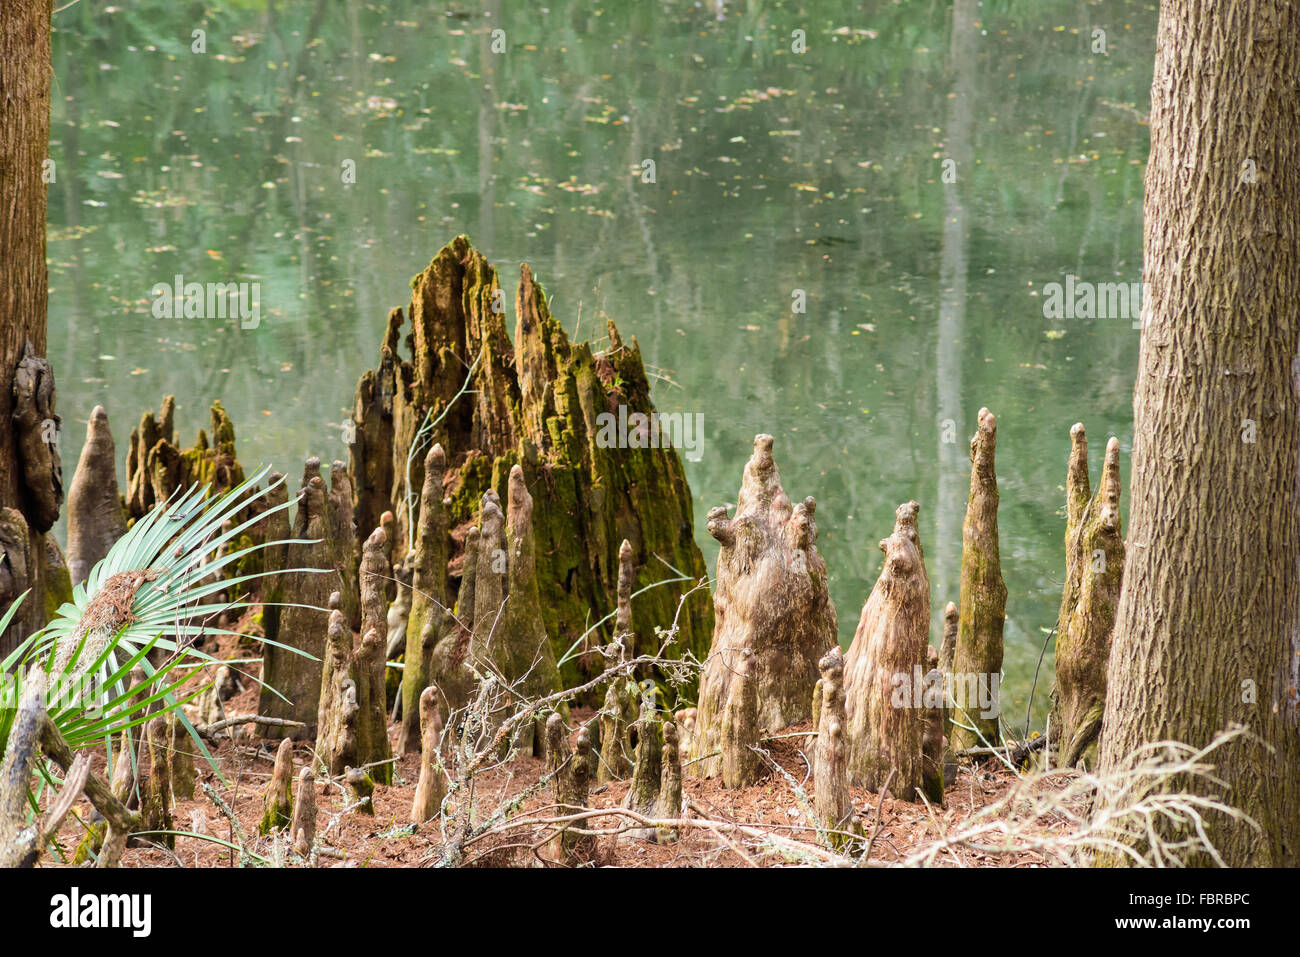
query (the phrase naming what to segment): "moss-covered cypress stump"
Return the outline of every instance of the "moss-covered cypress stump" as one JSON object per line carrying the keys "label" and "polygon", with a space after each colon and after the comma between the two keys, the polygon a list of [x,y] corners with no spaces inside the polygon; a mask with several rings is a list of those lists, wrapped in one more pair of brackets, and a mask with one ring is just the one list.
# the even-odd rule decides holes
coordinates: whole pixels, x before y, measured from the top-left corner
{"label": "moss-covered cypress stump", "polygon": [[[413,281],[404,359],[400,331],[405,319],[400,309],[390,313],[378,367],[360,379],[353,416],[356,428],[349,467],[356,496],[358,527],[367,528],[373,514],[391,506],[397,517],[396,561],[410,549],[416,497],[423,487],[426,450],[436,441],[447,451],[444,493],[455,548],[449,566],[458,568],[463,537],[455,532],[471,524],[483,493],[492,488],[506,501],[511,466],[519,464],[535,502],[536,578],[545,627],[557,660],[616,600],[619,543],[627,538],[635,552],[641,587],[674,576],[655,554],[697,581],[708,574],[694,537],[691,496],[677,451],[663,448],[603,448],[597,441],[600,413],[651,413],[650,389],[636,342],[626,343],[610,322],[605,344],[571,343],[527,265],[522,267],[516,294],[514,338],[509,335],[497,271],[461,236],[449,243]],[[689,598],[680,618],[679,646],[703,657],[712,629],[712,609],[702,589]],[[690,582],[648,590],[635,601],[640,621],[668,624]],[[600,656],[577,655],[562,666],[564,684],[575,684],[584,667],[601,667]],[[589,635],[593,649],[612,637]],[[419,630],[424,623],[412,618],[408,627]],[[421,436],[422,424],[438,422]]]}

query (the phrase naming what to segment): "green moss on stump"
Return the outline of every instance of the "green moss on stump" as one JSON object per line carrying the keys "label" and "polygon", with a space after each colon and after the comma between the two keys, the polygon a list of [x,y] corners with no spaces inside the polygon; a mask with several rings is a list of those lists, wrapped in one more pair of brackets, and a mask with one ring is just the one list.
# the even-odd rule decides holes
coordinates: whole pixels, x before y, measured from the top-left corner
{"label": "green moss on stump", "polygon": [[[492,487],[505,502],[510,468],[519,463],[537,506],[534,519],[538,589],[545,625],[557,659],[616,603],[619,542],[626,538],[634,548],[638,589],[674,576],[657,555],[695,580],[708,577],[703,557],[695,542],[692,499],[676,449],[599,448],[596,440],[602,413],[653,413],[649,384],[636,341],[624,342],[613,323],[607,325],[608,346],[597,354],[589,343],[571,343],[528,267],[523,265],[516,290],[513,338],[504,313],[491,309],[499,287],[498,274],[462,235],[448,244],[412,282],[404,359],[395,357],[402,311],[391,312],[379,366],[358,384],[356,421],[367,430],[354,446],[349,469],[355,489],[365,489],[365,508],[373,511],[372,497],[385,492],[399,523],[395,559],[405,550],[411,510],[407,506],[406,455],[423,423],[442,416],[426,441],[440,443],[448,454],[447,508],[450,528],[457,531],[473,521],[483,494]],[[633,653],[649,651],[655,626],[668,627],[692,581],[651,589],[633,602],[645,644]],[[713,631],[713,607],[703,588],[688,598],[679,620],[679,644],[668,653],[706,655]],[[573,685],[600,662],[580,654],[561,665],[561,681]],[[410,463],[410,489],[420,491],[425,464],[418,453]],[[608,642],[613,632],[608,624],[587,637],[588,649]],[[467,391],[458,397],[474,360],[478,360]],[[460,555],[453,550],[451,567],[459,565]]]}

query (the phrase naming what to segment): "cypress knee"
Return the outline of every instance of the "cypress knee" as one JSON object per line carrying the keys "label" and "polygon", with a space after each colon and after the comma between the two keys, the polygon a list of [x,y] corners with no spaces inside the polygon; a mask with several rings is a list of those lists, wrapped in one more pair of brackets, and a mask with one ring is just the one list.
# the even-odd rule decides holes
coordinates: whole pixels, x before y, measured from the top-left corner
{"label": "cypress knee", "polygon": [[343,715],[343,683],[349,680],[353,670],[352,640],[341,610],[335,602],[342,597],[335,593],[330,598],[331,609],[322,666],[322,676],[317,718],[316,752],[327,772],[333,774],[340,774],[345,762],[355,761],[355,752],[345,750],[344,741],[354,737],[355,732],[347,730],[355,715]]}
{"label": "cypress knee", "polygon": [[629,791],[625,799],[625,806],[631,810],[646,816],[654,816],[661,782],[661,769],[663,742],[662,722],[655,709],[652,697],[647,694],[642,699],[639,718],[636,725],[636,736],[635,761]]}
{"label": "cypress knee", "polygon": [[855,635],[844,661],[847,731],[850,744],[849,771],[851,782],[875,791],[881,788],[893,770],[892,792],[908,800],[924,786],[922,743],[925,716],[922,678],[926,668],[930,608],[929,585],[917,528],[918,504],[911,502],[898,506],[893,534],[879,543],[886,557],[879,578],[863,609]]}
{"label": "cypress knee", "polygon": [[360,629],[361,625],[358,579],[359,552],[356,530],[353,517],[353,494],[345,463],[336,460],[331,464],[330,486],[326,501],[327,527],[333,563],[342,581],[342,607],[350,627]]}
{"label": "cypress knee", "polygon": [[421,496],[411,584],[411,605],[407,623],[402,688],[403,716],[399,735],[398,754],[410,753],[419,746],[419,697],[432,679],[432,648],[443,627],[443,610],[447,603],[446,587],[449,552],[448,522],[443,505],[443,480],[447,459],[441,445],[435,443],[425,459],[425,476]]}
{"label": "cypress knee", "polygon": [[848,773],[849,746],[845,732],[844,659],[839,649],[835,648],[820,660],[822,702],[820,708],[820,721],[816,743],[816,756],[814,768],[814,810],[822,826],[831,831],[849,830],[853,808],[849,794]]}
{"label": "cypress knee", "polygon": [[373,627],[366,634],[358,648],[354,678],[356,683],[359,712],[357,719],[358,760],[364,765],[370,766],[371,776],[377,783],[390,784],[392,780],[391,748],[387,732],[387,712],[384,695],[384,673],[383,642]]}
{"label": "cypress knee", "polygon": [[837,642],[836,614],[829,595],[827,568],[816,547],[815,500],[808,498],[794,508],[785,492],[772,455],[773,437],[760,434],[755,439],[753,454],[745,468],[734,518],[728,518],[724,507],[709,511],[708,532],[722,544],[718,557],[714,639],[702,674],[694,745],[700,775],[714,775],[721,769],[721,758],[704,757],[718,750],[724,724],[722,717],[743,652],[752,652],[758,724],[775,731],[809,717],[812,691],[818,678],[817,660]]}
{"label": "cypress knee", "polygon": [[607,690],[600,714],[601,750],[597,781],[601,783],[626,778],[631,771],[632,765],[630,758],[633,752],[630,731],[637,718],[640,691],[634,679],[624,676],[614,678]]}
{"label": "cypress knee", "polygon": [[753,749],[760,739],[758,688],[760,680],[754,674],[756,655],[746,647],[741,652],[722,712],[720,741],[721,747],[721,774],[724,785],[729,788],[747,787],[758,780],[761,760]]}
{"label": "cypress knee", "polygon": [[1001,740],[999,729],[1000,703],[998,696],[1003,655],[1003,634],[1007,591],[1000,572],[998,517],[999,496],[995,468],[996,419],[987,409],[980,409],[978,429],[970,444],[972,462],[969,500],[963,527],[959,622],[952,669],[952,696],[953,700],[951,746],[957,751],[982,745],[997,745]]}
{"label": "cypress knee", "polygon": [[440,752],[443,725],[439,716],[438,689],[434,686],[428,686],[420,695],[418,711],[421,723],[421,760],[419,777],[412,809],[411,823],[419,825],[439,817],[446,787]]}
{"label": "cypress knee", "polygon": [[447,617],[446,626],[439,635],[433,629],[432,622],[425,622],[422,645],[431,647],[430,680],[440,688],[440,713],[445,725],[452,711],[462,708],[468,703],[474,684],[474,677],[468,663],[474,626],[475,592],[480,535],[478,528],[474,525],[466,534],[461,578],[453,615]]}
{"label": "cypress knee", "polygon": [[322,672],[321,658],[324,652],[329,620],[327,604],[332,593],[342,592],[343,583],[334,565],[326,535],[325,490],[319,474],[319,460],[310,460],[306,471],[311,477],[300,492],[298,511],[294,524],[294,537],[307,542],[289,545],[286,559],[289,570],[282,576],[285,607],[279,621],[277,641],[306,652],[306,656],[269,644],[264,644],[262,683],[258,712],[264,715],[301,721],[305,727],[294,730],[292,737],[309,740],[316,731]]}
{"label": "cypress knee", "polygon": [[[272,472],[268,477],[268,489],[264,498],[268,512],[260,524],[262,541],[282,544],[272,544],[262,550],[263,569],[267,572],[282,572],[288,568],[288,545],[283,543],[292,536],[288,510],[282,507],[289,501],[286,481],[280,472]],[[262,618],[264,638],[268,641],[279,641],[279,624],[283,610],[280,603],[284,600],[284,580],[281,574],[268,574],[262,581]]]}
{"label": "cypress knee", "polygon": [[290,833],[291,846],[300,855],[306,857],[311,853],[315,845],[317,822],[317,806],[315,790],[315,776],[310,768],[304,766],[299,773],[297,790],[294,801],[294,810]]}
{"label": "cypress knee", "polygon": [[1095,496],[1090,496],[1086,439],[1082,423],[1071,428],[1072,448],[1067,475],[1067,575],[1056,632],[1056,672],[1051,723],[1057,765],[1067,767],[1082,764],[1096,768],[1105,702],[1110,645],[1123,578],[1125,551],[1119,508],[1120,482],[1118,439],[1112,437],[1107,444],[1102,478]]}
{"label": "cypress knee", "polygon": [[107,414],[103,406],[96,406],[90,416],[86,438],[68,494],[68,545],[67,562],[73,585],[83,582],[95,564],[104,558],[112,546],[127,531],[126,516],[119,497],[114,446]]}
{"label": "cypress knee", "polygon": [[259,834],[266,835],[272,831],[289,825],[292,821],[293,803],[292,797],[293,769],[292,740],[288,738],[284,738],[278,748],[272,775],[264,795],[264,812],[259,827]]}
{"label": "cypress knee", "polygon": [[631,601],[636,575],[634,564],[634,553],[630,542],[624,538],[620,546],[615,631],[615,640],[621,647],[627,656],[632,657],[637,654],[637,639],[632,627],[631,612]]}
{"label": "cypress knee", "polygon": [[511,468],[508,487],[508,600],[504,616],[510,678],[527,675],[523,690],[530,697],[542,696],[560,690],[560,678],[542,615],[536,572],[533,499],[527,488],[522,467],[517,464]]}
{"label": "cypress knee", "polygon": [[924,720],[922,744],[924,793],[928,799],[942,803],[950,767],[955,773],[955,765],[945,748],[943,674],[938,667],[939,653],[932,647],[927,647],[927,659],[930,669],[924,678]]}
{"label": "cypress knee", "polygon": [[174,800],[190,800],[194,797],[196,778],[195,755],[195,742],[187,728],[175,712],[167,716],[169,779]]}
{"label": "cypress knee", "polygon": [[[656,817],[668,819],[676,819],[682,816],[684,802],[682,772],[678,732],[674,722],[665,722],[663,726],[664,745],[662,751],[661,779]],[[659,843],[666,843],[677,840],[677,829],[662,826],[658,831],[657,839]]]}
{"label": "cypress knee", "polygon": [[374,786],[374,780],[365,769],[346,767],[343,775],[345,788],[351,805],[356,805],[355,809],[361,813],[374,816],[375,812],[373,800]]}
{"label": "cypress knee", "polygon": [[[147,775],[141,793],[141,812],[142,830],[155,831],[173,831],[172,800],[167,752],[168,747],[166,719],[160,716],[149,720],[145,726],[145,744],[148,756]],[[162,843],[169,848],[175,848],[175,834],[149,834],[148,839]]]}

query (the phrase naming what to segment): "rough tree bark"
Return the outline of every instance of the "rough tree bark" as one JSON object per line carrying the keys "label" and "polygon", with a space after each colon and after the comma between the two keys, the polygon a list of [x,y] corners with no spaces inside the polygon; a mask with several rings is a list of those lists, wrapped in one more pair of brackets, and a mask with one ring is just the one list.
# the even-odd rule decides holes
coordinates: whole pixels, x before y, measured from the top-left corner
{"label": "rough tree bark", "polygon": [[759,722],[759,678],[755,675],[756,655],[750,648],[743,648],[735,658],[734,673],[719,722],[720,774],[725,787],[742,788],[754,784],[758,779],[762,769],[759,756],[753,749],[761,740],[762,729]]}
{"label": "rough tree bark", "polygon": [[999,497],[995,468],[996,423],[994,415],[982,407],[978,416],[978,429],[970,444],[971,460],[970,492],[963,530],[959,624],[952,665],[952,720],[966,726],[952,725],[950,739],[955,752],[975,746],[999,744],[999,702],[993,699],[1002,667],[1006,588],[1001,577],[997,513]]}
{"label": "rough tree bark", "polygon": [[[1143,743],[1175,738],[1198,747],[1235,722],[1252,731],[1214,754],[1217,775],[1230,786],[1225,799],[1257,820],[1259,829],[1215,815],[1207,818],[1208,834],[1228,865],[1300,865],[1300,575],[1300,363],[1300,101],[1295,64],[1300,63],[1300,10],[1289,0],[1265,0],[1247,5],[1167,0],[1160,7],[1152,98],[1144,225],[1147,292],[1134,406],[1129,549],[1110,658],[1100,766],[1103,775]],[[1211,782],[1175,782],[1170,787],[1223,794]]]}
{"label": "rough tree bark", "polygon": [[1052,693],[1051,726],[1056,765],[1067,767],[1083,764],[1095,771],[1105,697],[1108,658],[1124,571],[1125,550],[1119,513],[1120,479],[1118,439],[1112,437],[1107,444],[1103,474],[1096,496],[1092,498],[1088,471],[1086,434],[1081,423],[1071,428],[1072,448],[1067,475],[1066,582],[1057,624],[1056,645],[1056,681]]}
{"label": "rough tree bark", "polygon": [[714,600],[716,627],[702,676],[693,746],[699,775],[712,776],[722,769],[723,757],[703,757],[719,750],[726,711],[743,651],[753,652],[748,672],[755,687],[758,726],[775,732],[810,716],[812,692],[818,679],[817,662],[837,641],[836,613],[829,595],[826,565],[816,547],[815,500],[810,497],[794,507],[784,490],[772,455],[773,437],[762,433],[755,438],[753,454],[745,467],[734,518],[728,518],[724,506],[709,510],[708,531],[720,544]]}
{"label": "rough tree bark", "polygon": [[[48,151],[51,78],[51,3],[46,0],[13,0],[0,18],[0,90],[5,102],[4,122],[0,126],[0,175],[7,196],[0,224],[0,366],[0,478],[0,601],[3,610],[28,588],[34,589],[0,641],[1,655],[43,624],[46,614],[43,574],[44,543],[36,496],[28,489],[20,451],[21,435],[13,423],[16,377],[29,344],[36,356],[45,355],[48,288],[45,249],[46,189],[43,177]],[[35,561],[24,560],[23,556],[37,556]]]}

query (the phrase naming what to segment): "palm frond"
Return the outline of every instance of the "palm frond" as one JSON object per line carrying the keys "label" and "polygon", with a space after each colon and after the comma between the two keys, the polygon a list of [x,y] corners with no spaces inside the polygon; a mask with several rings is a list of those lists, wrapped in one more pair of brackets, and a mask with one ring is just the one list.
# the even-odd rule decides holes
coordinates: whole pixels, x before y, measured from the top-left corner
{"label": "palm frond", "polygon": [[[31,667],[43,668],[51,677],[51,717],[74,749],[102,743],[152,717],[174,711],[207,689],[193,682],[193,670],[216,660],[196,646],[205,637],[236,634],[213,623],[222,612],[237,615],[250,605],[244,600],[210,602],[211,597],[270,575],[323,569],[280,569],[250,572],[225,580],[220,575],[254,553],[272,547],[307,543],[300,539],[269,541],[221,552],[269,514],[291,507],[292,499],[253,516],[248,506],[275,487],[257,488],[270,468],[264,467],[246,481],[213,498],[208,485],[181,490],[138,521],[95,566],[45,628],[27,638],[0,663],[5,694],[0,706],[0,755],[7,740],[24,674]],[[206,756],[207,750],[182,712],[179,718]],[[0,619],[0,629],[9,624],[22,597]],[[148,658],[153,650],[169,653],[156,667]],[[146,674],[142,683],[131,680],[137,665]],[[306,655],[298,649],[275,643],[279,647]]]}

